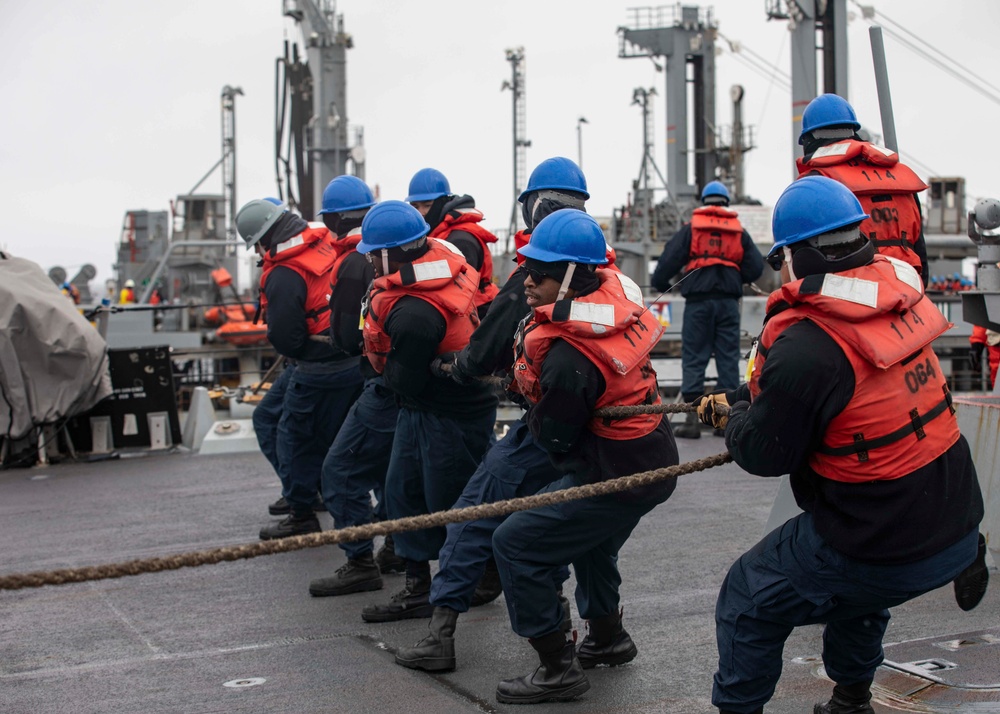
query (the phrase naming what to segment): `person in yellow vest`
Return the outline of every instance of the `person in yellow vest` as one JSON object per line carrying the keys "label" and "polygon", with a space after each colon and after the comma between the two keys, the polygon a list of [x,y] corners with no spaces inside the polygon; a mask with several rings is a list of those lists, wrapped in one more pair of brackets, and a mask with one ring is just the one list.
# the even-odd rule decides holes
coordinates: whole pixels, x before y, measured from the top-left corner
{"label": "person in yellow vest", "polygon": [[[775,242],[767,262],[781,274],[782,286],[769,296],[763,330],[751,354],[751,379],[735,391],[699,398],[701,420],[725,431],[726,445],[735,462],[748,473],[769,478],[788,473],[796,501],[804,512],[774,530],[734,562],[720,589],[715,613],[719,660],[711,701],[725,714],[761,714],[781,675],[783,644],[796,627],[824,624],[822,658],[827,676],[835,683],[830,701],[814,706],[814,714],[872,714],[870,685],[883,658],[882,642],[892,608],[953,581],[958,604],[964,611],[976,606],[986,591],[985,541],[976,528],[984,516],[984,504],[968,442],[960,433],[945,374],[930,344],[951,326],[925,294],[919,274],[904,261],[878,254],[860,225],[869,217],[848,187],[827,177],[809,176],[791,183],[775,204],[772,223]],[[729,410],[715,410],[714,404],[732,405]]]}
{"label": "person in yellow vest", "polygon": [[133,279],[127,279],[119,295],[119,304],[132,304],[136,303],[135,282]]}
{"label": "person in yellow vest", "polygon": [[[739,383],[740,335],[740,299],[743,293],[743,284],[756,280],[763,273],[763,259],[747,231],[742,228],[736,212],[728,208],[730,198],[727,188],[719,181],[710,181],[700,194],[703,206],[695,209],[690,223],[683,226],[666,245],[652,276],[651,285],[660,292],[669,290],[671,278],[681,271],[680,292],[685,300],[682,328],[682,379],[681,392],[684,400],[690,402],[704,394],[705,370],[714,353],[717,376],[717,389],[735,389]],[[675,435],[684,438],[700,438],[700,429],[696,414],[689,413],[684,424],[674,430]]]}

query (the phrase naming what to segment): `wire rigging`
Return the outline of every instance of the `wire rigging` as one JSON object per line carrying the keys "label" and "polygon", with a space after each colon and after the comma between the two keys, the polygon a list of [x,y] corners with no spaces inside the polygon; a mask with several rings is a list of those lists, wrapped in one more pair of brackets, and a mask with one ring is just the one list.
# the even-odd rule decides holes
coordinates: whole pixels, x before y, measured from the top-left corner
{"label": "wire rigging", "polygon": [[[996,104],[1000,105],[1000,90],[962,65],[927,43],[898,23],[872,7],[861,5],[858,0],[851,1],[862,10],[862,16],[872,24],[877,24],[876,17],[885,23],[881,25],[884,33],[915,54]],[[945,59],[940,59],[921,47],[918,42],[929,48]],[[898,32],[885,24],[896,26],[902,32]],[[914,37],[916,42],[907,38],[902,33]]]}
{"label": "wire rigging", "polygon": [[911,155],[906,155],[906,163],[915,166],[922,171],[925,175],[930,177],[941,176],[941,174],[925,164],[921,162]]}
{"label": "wire rigging", "polygon": [[741,42],[730,39],[720,32],[718,36],[726,42],[731,53],[735,58],[764,78],[768,80],[771,84],[780,83],[787,91],[791,91],[791,79],[788,74]]}
{"label": "wire rigging", "polygon": [[872,6],[862,6],[858,0],[852,0],[862,11],[867,20],[868,10],[873,14],[877,15],[885,22],[895,26],[899,31],[903,32],[925,48],[925,52],[934,52],[945,62],[949,62],[964,73],[985,85],[995,92],[1000,93],[1000,88],[993,84],[988,80],[973,71],[920,37]]}
{"label": "wire rigging", "polygon": [[[763,125],[764,118],[774,84],[773,80],[768,86],[765,95],[760,115],[757,123],[758,127]],[[788,37],[788,33],[782,33],[782,40],[777,53],[779,59],[783,54],[786,42]],[[790,84],[788,90],[790,93]]]}

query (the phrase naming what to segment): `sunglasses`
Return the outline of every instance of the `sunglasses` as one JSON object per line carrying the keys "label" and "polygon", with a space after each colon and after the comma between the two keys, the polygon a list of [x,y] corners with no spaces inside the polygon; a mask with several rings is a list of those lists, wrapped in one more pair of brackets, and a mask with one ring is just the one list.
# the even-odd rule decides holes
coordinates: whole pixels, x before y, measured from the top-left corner
{"label": "sunglasses", "polygon": [[544,279],[552,277],[552,276],[537,269],[533,268],[525,267],[525,271],[535,285],[540,285]]}
{"label": "sunglasses", "polygon": [[778,251],[766,258],[767,263],[774,271],[779,272],[784,262],[784,251]]}

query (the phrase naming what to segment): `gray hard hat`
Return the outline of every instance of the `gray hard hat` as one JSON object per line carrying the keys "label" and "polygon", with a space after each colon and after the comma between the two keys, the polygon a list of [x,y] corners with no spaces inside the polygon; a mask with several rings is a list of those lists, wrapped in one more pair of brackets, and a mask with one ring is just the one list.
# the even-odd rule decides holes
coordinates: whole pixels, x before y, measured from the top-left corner
{"label": "gray hard hat", "polygon": [[276,205],[272,202],[265,199],[255,199],[244,205],[238,212],[236,216],[236,225],[239,233],[246,243],[248,248],[254,247],[288,208],[285,204]]}

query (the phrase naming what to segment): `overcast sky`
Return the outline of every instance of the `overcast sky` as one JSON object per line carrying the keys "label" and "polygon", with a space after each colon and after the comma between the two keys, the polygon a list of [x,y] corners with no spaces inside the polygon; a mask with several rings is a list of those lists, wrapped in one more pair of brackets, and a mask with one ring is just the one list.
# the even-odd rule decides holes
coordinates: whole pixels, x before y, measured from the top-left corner
{"label": "overcast sky", "polygon": [[[95,4],[53,0],[39,4],[0,0],[0,58],[4,71],[0,133],[1,248],[49,267],[62,264],[72,276],[84,262],[96,265],[100,282],[110,277],[124,214],[129,209],[168,210],[170,200],[193,187],[221,156],[219,93],[225,84],[241,87],[245,95],[236,99],[238,203],[276,193],[273,140],[275,64],[286,39],[301,43],[301,31],[281,14],[281,0],[103,0]],[[577,119],[582,116],[583,165],[592,195],[590,212],[603,217],[625,202],[642,158],[642,112],[631,104],[634,88],[656,88],[657,163],[665,174],[665,78],[648,59],[619,59],[617,27],[628,24],[635,0],[504,2],[381,0],[341,0],[336,7],[355,43],[348,53],[348,119],[364,127],[368,181],[385,198],[403,198],[412,173],[429,165],[447,174],[454,192],[474,195],[491,228],[506,228],[511,208],[511,94],[500,86],[511,74],[504,50],[522,45],[525,51],[528,169],[551,155],[577,156]],[[971,199],[1000,195],[997,142],[1000,106],[887,37],[886,46],[899,146],[921,175],[965,176]],[[717,95],[718,123],[730,122],[729,87],[745,85],[744,122],[753,125],[758,147],[746,156],[747,192],[770,205],[791,179],[790,95],[786,86],[753,70],[719,41]],[[872,0],[873,7],[961,64],[1000,86],[1000,4],[994,0],[956,0],[950,3]],[[721,33],[790,75],[788,23],[767,20],[764,0],[719,0],[711,5]],[[849,96],[863,124],[881,133],[867,24],[851,0]],[[201,190],[221,193],[221,175],[217,170]]]}

